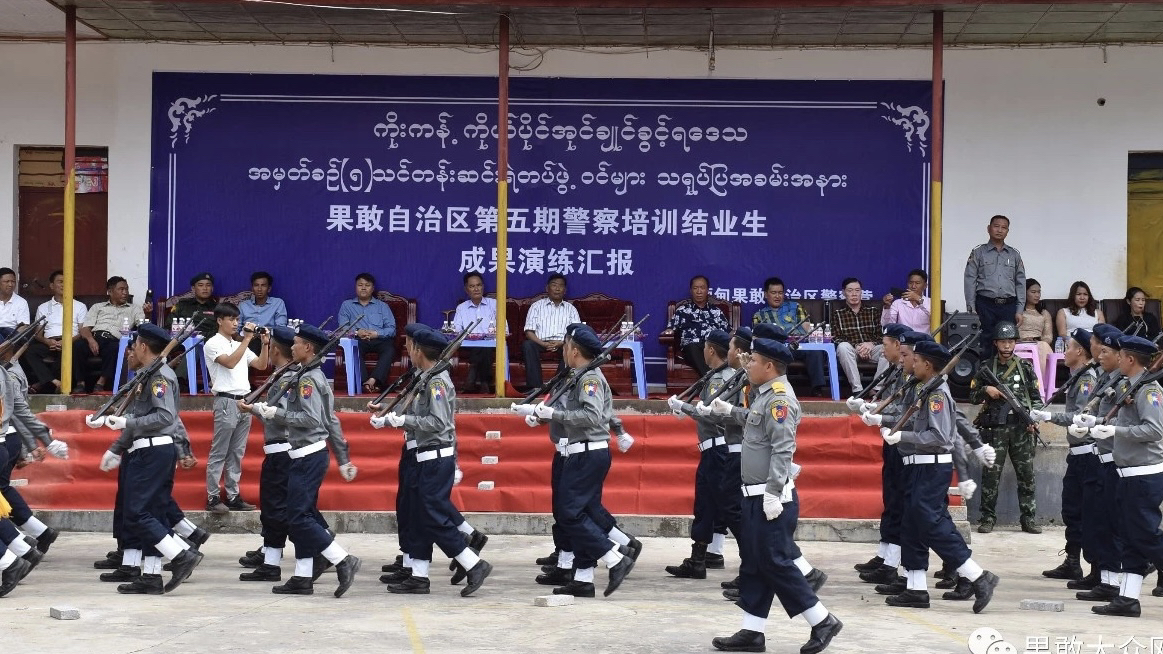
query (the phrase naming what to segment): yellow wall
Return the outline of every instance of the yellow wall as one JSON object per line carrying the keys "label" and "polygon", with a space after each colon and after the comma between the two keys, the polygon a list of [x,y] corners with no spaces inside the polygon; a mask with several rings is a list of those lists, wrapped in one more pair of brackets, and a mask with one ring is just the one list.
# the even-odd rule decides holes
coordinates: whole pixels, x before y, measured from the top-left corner
{"label": "yellow wall", "polygon": [[[1150,296],[1157,298],[1163,297],[1163,215],[1163,158],[1158,155],[1150,156],[1150,163],[1133,154],[1128,183],[1127,252],[1127,276],[1128,286],[1139,286],[1145,289]],[[1139,167],[1145,164],[1150,167]]]}

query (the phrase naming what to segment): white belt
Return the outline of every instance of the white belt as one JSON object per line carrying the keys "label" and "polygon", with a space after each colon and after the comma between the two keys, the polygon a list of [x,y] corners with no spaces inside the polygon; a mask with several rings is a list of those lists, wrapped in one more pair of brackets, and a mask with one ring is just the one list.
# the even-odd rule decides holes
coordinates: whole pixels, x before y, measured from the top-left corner
{"label": "white belt", "polygon": [[159,437],[136,439],[133,442],[132,447],[127,451],[132,452],[140,449],[152,446],[157,446],[171,444],[174,442],[173,438],[168,436],[162,436],[164,437]]}
{"label": "white belt", "polygon": [[698,448],[701,453],[712,447],[726,444],[725,437],[716,437],[711,439],[707,439],[698,443]]}
{"label": "white belt", "polygon": [[1070,454],[1078,455],[1081,454],[1088,454],[1094,452],[1094,443],[1079,446],[1069,447]]}
{"label": "white belt", "polygon": [[405,450],[411,450],[416,449],[418,443],[414,440],[405,440]]}
{"label": "white belt", "polygon": [[4,443],[6,438],[4,435],[0,435],[0,443]]}
{"label": "white belt", "polygon": [[1124,467],[1117,470],[1120,477],[1131,477],[1163,473],[1163,463],[1149,465]]}
{"label": "white belt", "polygon": [[[749,497],[763,495],[766,491],[766,483],[759,483],[761,484],[742,485],[742,493],[744,497]],[[784,486],[783,490],[780,497],[782,503],[787,503],[792,501],[792,491],[795,487],[794,480],[788,479]]]}
{"label": "white belt", "polygon": [[1113,462],[1113,453],[1101,454],[1096,451],[1098,457],[1100,462],[1105,463],[1109,463]]}
{"label": "white belt", "polygon": [[431,450],[417,453],[416,458],[417,462],[423,462],[435,459],[439,457],[442,458],[452,456],[454,453],[454,447],[450,446],[435,450]]}
{"label": "white belt", "polygon": [[277,443],[267,444],[262,447],[265,454],[270,454],[288,451],[292,448],[289,443],[283,442],[285,443]]}
{"label": "white belt", "polygon": [[932,455],[918,454],[903,457],[903,465],[909,465],[934,464],[945,463],[952,463],[952,454],[947,453],[945,454]]}
{"label": "white belt", "polygon": [[302,458],[322,450],[326,447],[326,441],[319,441],[309,445],[295,449],[289,451],[289,456],[293,459]]}
{"label": "white belt", "polygon": [[579,442],[567,445],[565,448],[565,452],[566,456],[580,453],[588,450],[592,451],[594,450],[607,449],[609,445],[608,441],[589,441],[587,442]]}
{"label": "white belt", "polygon": [[742,444],[731,444],[727,446],[730,453],[741,453],[742,449]]}
{"label": "white belt", "polygon": [[16,429],[13,425],[9,425],[5,433],[5,435],[15,433]]}

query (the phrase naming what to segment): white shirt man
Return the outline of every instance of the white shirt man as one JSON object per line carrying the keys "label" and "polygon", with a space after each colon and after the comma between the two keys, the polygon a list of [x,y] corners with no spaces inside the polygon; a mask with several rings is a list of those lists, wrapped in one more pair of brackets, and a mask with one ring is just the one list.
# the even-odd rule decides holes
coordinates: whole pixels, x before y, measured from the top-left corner
{"label": "white shirt man", "polygon": [[[61,339],[63,334],[63,303],[55,298],[51,298],[39,306],[36,313],[36,318],[46,317],[47,321],[43,336],[49,339]],[[76,337],[86,318],[88,310],[83,303],[74,299],[72,320],[73,324],[71,336]]]}
{"label": "white shirt man", "polygon": [[30,314],[27,301],[15,293],[16,283],[16,274],[9,268],[0,268],[0,327],[15,327],[20,324],[30,324]]}
{"label": "white shirt man", "polygon": [[[531,389],[541,387],[543,378],[540,363],[541,354],[546,351],[560,352],[566,328],[571,323],[581,322],[580,317],[575,307],[564,299],[566,291],[566,278],[559,274],[552,274],[546,287],[547,297],[533,303],[528,312],[524,328],[526,337],[522,347],[526,371],[526,386]],[[558,363],[560,369],[565,363]]]}

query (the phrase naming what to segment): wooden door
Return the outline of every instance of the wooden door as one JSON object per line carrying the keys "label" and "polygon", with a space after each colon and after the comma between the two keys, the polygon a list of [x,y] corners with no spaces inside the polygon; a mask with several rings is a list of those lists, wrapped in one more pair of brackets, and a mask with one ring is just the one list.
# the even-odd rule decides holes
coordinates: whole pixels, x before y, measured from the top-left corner
{"label": "wooden door", "polygon": [[[19,222],[18,241],[20,294],[28,299],[52,296],[47,286],[52,271],[62,268],[63,254],[63,188],[48,188],[19,187]],[[107,193],[76,193],[75,240],[75,271],[74,292],[76,296],[104,296],[107,276]]]}
{"label": "wooden door", "polygon": [[1163,153],[1131,153],[1129,157],[1128,184],[1127,251],[1127,286],[1141,286],[1151,297],[1158,298],[1163,297],[1163,259],[1158,255],[1163,249]]}

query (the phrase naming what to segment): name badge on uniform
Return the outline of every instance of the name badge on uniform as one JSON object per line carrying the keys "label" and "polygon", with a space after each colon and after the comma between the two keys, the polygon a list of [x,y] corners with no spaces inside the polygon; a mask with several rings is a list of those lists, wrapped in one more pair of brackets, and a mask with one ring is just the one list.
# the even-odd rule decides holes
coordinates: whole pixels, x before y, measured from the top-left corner
{"label": "name badge on uniform", "polygon": [[151,387],[151,393],[155,398],[160,399],[164,397],[168,389],[168,385],[165,379],[158,378],[154,381]]}

